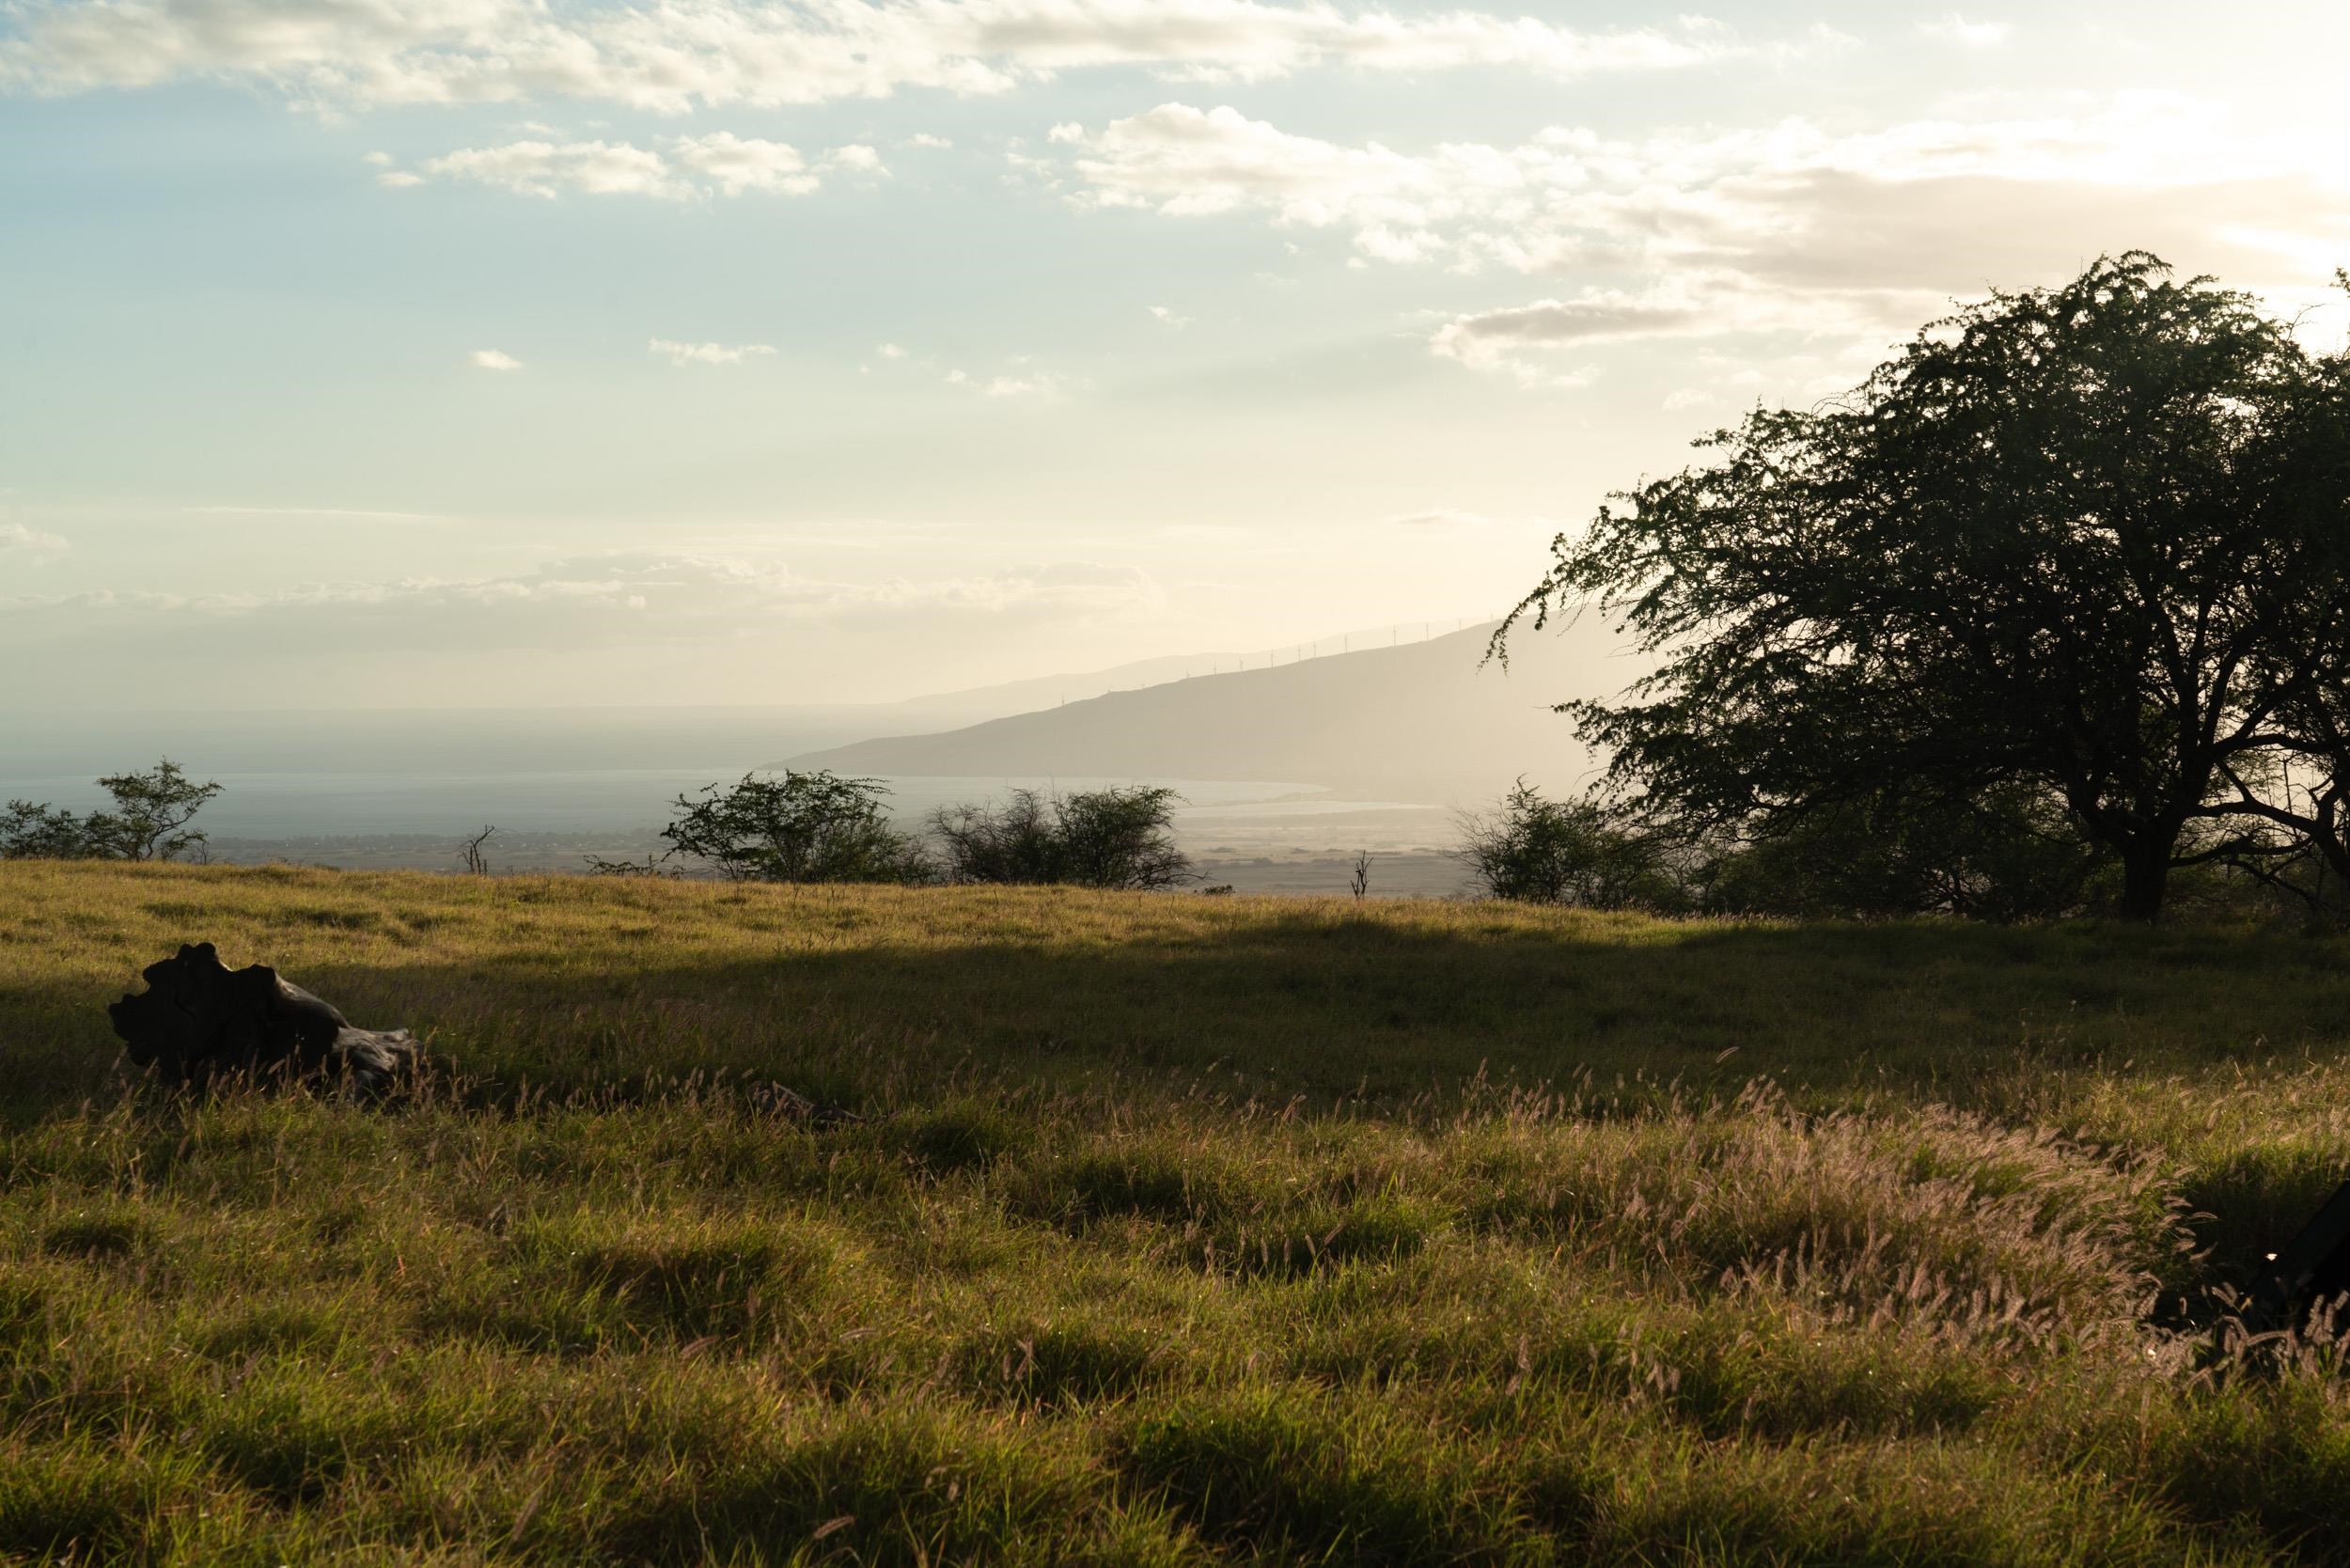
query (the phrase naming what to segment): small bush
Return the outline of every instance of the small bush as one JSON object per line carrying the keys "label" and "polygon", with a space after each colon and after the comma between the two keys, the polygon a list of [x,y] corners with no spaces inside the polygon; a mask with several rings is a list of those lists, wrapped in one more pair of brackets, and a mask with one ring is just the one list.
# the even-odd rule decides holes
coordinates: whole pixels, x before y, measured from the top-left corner
{"label": "small bush", "polygon": [[1672,872],[1665,840],[1628,823],[1603,804],[1589,797],[1565,803],[1549,801],[1521,777],[1493,812],[1462,816],[1463,843],[1456,854],[1469,868],[1479,887],[1490,897],[1528,902],[1573,904],[1604,909],[1676,909],[1685,902]]}
{"label": "small bush", "polygon": [[1175,846],[1171,834],[1172,810],[1180,796],[1163,786],[1109,787],[1048,797],[1033,790],[1014,790],[1003,806],[962,806],[934,812],[930,826],[944,847],[949,878],[957,883],[1065,884],[1109,889],[1162,890],[1195,879],[1192,862]]}

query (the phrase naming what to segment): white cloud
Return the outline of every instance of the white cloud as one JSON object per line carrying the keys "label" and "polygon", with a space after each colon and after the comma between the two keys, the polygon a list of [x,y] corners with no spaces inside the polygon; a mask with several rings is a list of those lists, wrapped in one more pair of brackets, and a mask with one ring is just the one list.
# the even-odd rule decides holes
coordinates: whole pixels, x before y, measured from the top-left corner
{"label": "white cloud", "polygon": [[[1201,215],[1248,208],[1267,209],[1279,222],[1318,227],[1349,222],[1367,232],[1387,221],[1405,217],[1423,227],[1439,212],[1466,211],[1448,205],[1443,186],[1451,176],[1471,172],[1451,167],[1448,156],[1426,161],[1394,153],[1375,143],[1359,149],[1287,133],[1227,106],[1208,111],[1172,102],[1110,124],[1097,137],[1073,125],[1056,127],[1050,139],[1078,148],[1072,167],[1085,184],[1080,202],[1107,207],[1149,208],[1171,215]],[[1485,172],[1521,182],[1500,156],[1477,161]]]}
{"label": "white cloud", "polygon": [[900,145],[910,148],[929,149],[949,149],[954,145],[951,139],[925,133],[918,133],[901,139]]}
{"label": "white cloud", "polygon": [[714,181],[723,194],[731,197],[751,190],[766,194],[799,196],[817,190],[821,182],[800,153],[787,144],[754,138],[743,138],[722,132],[698,137],[678,138],[668,145],[678,165]]}
{"label": "white cloud", "polygon": [[1521,342],[1559,344],[1691,332],[1719,325],[1700,303],[1680,296],[1633,295],[1616,291],[1589,291],[1573,300],[1550,300],[1459,318],[1439,332],[1438,350],[1465,359],[1474,359],[1482,342]]}
{"label": "white cloud", "polygon": [[367,165],[379,167],[387,167],[395,162],[392,155],[386,151],[375,150],[364,154],[361,161]]}
{"label": "white cloud", "polygon": [[469,356],[468,363],[477,368],[499,372],[515,371],[524,368],[522,362],[501,351],[494,349],[475,350]]}
{"label": "white cloud", "polygon": [[1919,24],[1919,30],[1927,37],[1969,48],[1979,49],[1994,47],[2007,41],[2013,32],[2013,24],[2001,22],[1972,22],[1954,11],[1938,19]]}
{"label": "white cloud", "polygon": [[941,372],[941,379],[948,385],[997,400],[1058,397],[1067,389],[1067,384],[1058,375],[1026,368],[1026,355],[1014,361],[1015,368],[1007,372],[975,374],[959,368],[949,368]]}
{"label": "white cloud", "polygon": [[12,522],[0,522],[0,557],[24,557],[33,564],[41,564],[68,552],[68,542],[62,537]]}
{"label": "white cloud", "polygon": [[1295,135],[1230,109],[1167,103],[1080,136],[1058,161],[1035,163],[1080,206],[1139,208],[1183,219],[1251,212],[1282,227],[1336,229],[1352,240],[1351,264],[1442,265],[1465,274],[1495,269],[1593,279],[1571,293],[1453,318],[1431,342],[1439,354],[1544,386],[1582,380],[1586,369],[1559,370],[1557,355],[1583,344],[1666,335],[1801,334],[1884,343],[1982,286],[2066,274],[2096,253],[2139,246],[2206,262],[2218,245],[2233,278],[2263,288],[2326,255],[2350,255],[2350,182],[2324,163],[2320,142],[2278,132],[2239,133],[2200,103],[2168,95],[2124,95],[2076,118],[1979,121],[1924,120],[1841,136],[1799,119],[1752,131],[1614,139],[1584,128],[1551,127],[1514,146],[1452,143],[1410,151]]}
{"label": "white cloud", "polygon": [[1705,19],[1602,32],[1465,10],[1414,17],[1305,0],[805,0],[780,7],[738,0],[640,0],[605,7],[561,8],[529,0],[23,0],[0,41],[0,80],[52,93],[147,86],[190,78],[248,79],[317,108],[569,98],[666,113],[737,103],[774,105],[886,96],[904,87],[993,94],[1077,69],[1139,65],[1195,79],[1263,80],[1324,64],[1408,72],[1476,66],[1514,66],[1559,78],[1676,69],[1752,51]]}
{"label": "white cloud", "polygon": [[674,201],[759,194],[800,196],[819,190],[825,168],[887,174],[876,150],[854,144],[835,149],[815,165],[789,144],[717,132],[700,135],[666,138],[653,148],[601,140],[562,143],[528,140],[494,147],[462,149],[427,160],[419,172],[389,171],[378,174],[379,184],[412,187],[431,180],[466,180],[550,199],[565,193],[639,196]]}
{"label": "white cloud", "polygon": [[892,360],[899,360],[906,357],[906,351],[901,346],[895,343],[885,342],[879,345],[877,351],[882,357]]}
{"label": "white cloud", "polygon": [[771,356],[776,352],[773,346],[764,344],[724,345],[713,342],[693,343],[655,337],[650,340],[649,353],[667,359],[677,366],[739,364],[751,356]]}
{"label": "white cloud", "polygon": [[551,200],[565,190],[598,195],[635,195],[681,200],[693,195],[693,185],[678,178],[661,154],[624,143],[585,142],[559,144],[532,140],[498,147],[462,149],[429,160],[410,181],[419,183],[428,179],[474,181]]}
{"label": "white cloud", "polygon": [[999,399],[1051,396],[1061,390],[1058,378],[1044,374],[1014,375],[1000,374],[989,378],[979,386],[984,396]]}
{"label": "white cloud", "polygon": [[1148,312],[1158,323],[1177,331],[1191,323],[1192,318],[1176,313],[1171,307],[1160,305],[1152,305],[1146,307]]}

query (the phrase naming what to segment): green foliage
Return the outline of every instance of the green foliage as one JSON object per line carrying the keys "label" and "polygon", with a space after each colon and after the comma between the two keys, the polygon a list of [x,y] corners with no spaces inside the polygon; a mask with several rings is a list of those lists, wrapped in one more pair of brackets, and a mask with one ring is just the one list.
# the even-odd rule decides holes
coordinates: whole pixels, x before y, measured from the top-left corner
{"label": "green foliage", "polygon": [[195,783],[176,762],[164,758],[149,770],[105,776],[96,781],[115,799],[115,810],[79,816],[56,807],[13,799],[0,814],[0,858],[172,860],[205,843],[206,834],[186,827],[196,812],[224,788],[216,782]]}
{"label": "green foliage", "polygon": [[1722,913],[1827,917],[1946,914],[2004,922],[2077,914],[2092,897],[2091,880],[2107,857],[2083,840],[2057,800],[2027,788],[2006,785],[1968,800],[1897,795],[1829,803],[1760,825],[1755,837],[1709,859],[1700,870],[1702,908]]}
{"label": "green foliage", "polygon": [[1464,813],[1458,821],[1463,839],[1457,854],[1486,896],[1533,903],[1561,903],[1599,909],[1675,910],[1686,902],[1673,874],[1665,840],[1635,826],[1601,801],[1589,797],[1564,802],[1549,801],[1521,777],[1495,809],[1485,814]]}
{"label": "green foliage", "polygon": [[2063,288],[1995,296],[1931,327],[1846,400],[1809,411],[1762,411],[1700,442],[1714,460],[1618,497],[1582,536],[1557,540],[1551,570],[1502,629],[1601,604],[1664,662],[1622,701],[1567,704],[1587,739],[1611,755],[1614,783],[1643,805],[1731,829],[1822,807],[1915,797],[1969,799],[1998,787],[2061,801],[2083,837],[2111,853],[2123,871],[2123,912],[2151,919],[2174,865],[2266,851],[2269,829],[2313,830],[2258,787],[2262,760],[2295,756],[2326,776],[2305,807],[2333,827],[2350,757],[2330,709],[2350,670],[2350,374],[2342,358],[2315,358],[2251,300],[2137,253],[2101,260]]}
{"label": "green foliage", "polygon": [[[780,778],[749,775],[729,788],[712,783],[697,796],[681,795],[675,803],[679,813],[660,835],[671,847],[664,854],[699,861],[728,880],[796,883],[921,883],[934,875],[919,842],[892,826],[881,803],[889,792],[875,779],[842,778],[827,771],[786,772]],[[643,870],[643,867],[602,866],[604,870]]]}
{"label": "green foliage", "polygon": [[1182,797],[1167,787],[1131,785],[1047,796],[1034,790],[1014,789],[1001,806],[963,806],[940,809],[932,817],[931,829],[944,848],[949,881],[1015,885],[1068,884],[1102,889],[1159,890],[1194,880],[1192,863],[1174,844],[1171,833],[1173,808]]}
{"label": "green foliage", "polygon": [[1997,787],[1973,799],[1937,799],[1913,793],[1823,803],[1805,810],[1750,817],[1740,830],[1670,814],[1653,799],[1639,813],[1596,795],[1553,802],[1521,780],[1492,811],[1462,815],[1459,855],[1486,896],[1517,902],[1648,912],[1840,917],[1942,914],[2003,922],[2079,913],[2095,900],[2092,880],[2107,858],[2084,841],[2058,803],[2029,788]]}
{"label": "green foliage", "polygon": [[102,857],[103,838],[91,833],[83,818],[62,808],[19,799],[10,801],[0,817],[0,859],[80,859]]}

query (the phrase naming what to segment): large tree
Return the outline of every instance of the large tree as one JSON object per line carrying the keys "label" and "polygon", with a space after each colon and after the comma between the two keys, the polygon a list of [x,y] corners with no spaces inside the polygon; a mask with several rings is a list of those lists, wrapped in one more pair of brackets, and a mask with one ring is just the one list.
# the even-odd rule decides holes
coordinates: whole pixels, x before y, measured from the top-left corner
{"label": "large tree", "polygon": [[2250,299],[2134,253],[2101,260],[2065,287],[1995,296],[1934,324],[1848,398],[1810,411],[1764,410],[1698,443],[1713,460],[1613,498],[1585,533],[1554,541],[1551,569],[1496,635],[1598,604],[1662,662],[1620,701],[1565,704],[1590,741],[1612,752],[1612,784],[1638,804],[1722,823],[1781,823],[1826,806],[1895,797],[1966,798],[2003,785],[2045,788],[2123,868],[2123,913],[2154,918],[2174,866],[2272,847],[2278,760],[2311,753],[2306,729],[2350,675],[2350,486],[2342,363],[2312,354]]}

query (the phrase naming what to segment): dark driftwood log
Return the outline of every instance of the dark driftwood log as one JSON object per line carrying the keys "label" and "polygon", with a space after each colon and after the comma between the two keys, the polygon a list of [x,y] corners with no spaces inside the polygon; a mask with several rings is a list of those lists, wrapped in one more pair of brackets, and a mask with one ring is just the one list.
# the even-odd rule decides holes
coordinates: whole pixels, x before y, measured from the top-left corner
{"label": "dark driftwood log", "polygon": [[257,1079],[288,1075],[336,1078],[365,1093],[380,1092],[415,1066],[419,1048],[407,1030],[379,1031],[354,1027],[332,1004],[285,980],[265,964],[229,971],[210,943],[182,946],[176,955],[142,971],[149,989],[110,1005],[109,1015],[133,1063],[169,1085],[201,1085],[223,1074],[243,1074]]}

